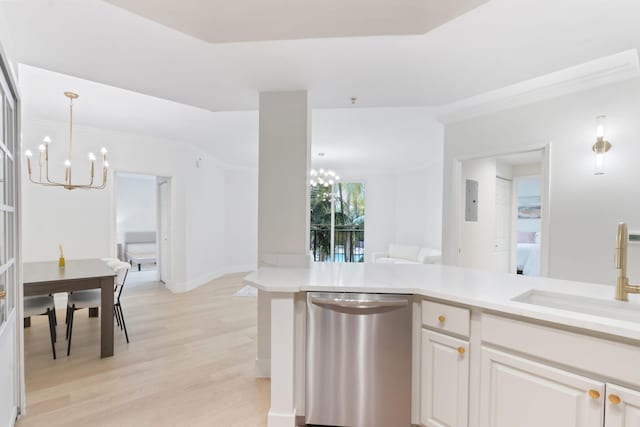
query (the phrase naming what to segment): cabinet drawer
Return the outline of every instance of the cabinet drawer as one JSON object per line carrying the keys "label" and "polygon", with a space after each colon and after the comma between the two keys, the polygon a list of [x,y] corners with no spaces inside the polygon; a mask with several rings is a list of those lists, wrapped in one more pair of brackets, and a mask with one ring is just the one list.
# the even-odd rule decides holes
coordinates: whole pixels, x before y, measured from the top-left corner
{"label": "cabinet drawer", "polygon": [[441,332],[446,332],[466,337],[469,337],[470,331],[470,309],[462,308],[430,301],[422,301],[422,319],[423,325]]}

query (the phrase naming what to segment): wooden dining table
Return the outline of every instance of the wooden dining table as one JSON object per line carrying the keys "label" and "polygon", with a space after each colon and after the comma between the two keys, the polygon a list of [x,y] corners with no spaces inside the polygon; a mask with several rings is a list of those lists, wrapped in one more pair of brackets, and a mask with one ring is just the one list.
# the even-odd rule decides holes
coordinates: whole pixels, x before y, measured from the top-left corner
{"label": "wooden dining table", "polygon": [[115,272],[99,259],[86,259],[82,260],[67,260],[64,268],[58,267],[58,261],[34,262],[23,263],[24,296],[47,295],[57,293],[93,289],[101,289],[101,313],[100,317],[101,325],[101,358],[112,357],[114,352],[114,308],[114,282]]}

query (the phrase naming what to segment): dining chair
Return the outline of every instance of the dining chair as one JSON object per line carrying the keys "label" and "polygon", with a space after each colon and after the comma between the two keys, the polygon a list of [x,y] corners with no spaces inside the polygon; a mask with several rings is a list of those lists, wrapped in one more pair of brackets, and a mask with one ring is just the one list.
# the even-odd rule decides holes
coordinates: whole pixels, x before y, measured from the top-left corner
{"label": "dining chair", "polygon": [[57,339],[56,328],[54,296],[50,295],[45,296],[30,296],[24,297],[23,313],[23,317],[26,318],[41,315],[47,315],[49,324],[50,339],[54,361],[56,358],[56,354],[55,343]]}
{"label": "dining chair", "polygon": [[121,303],[120,299],[131,265],[125,262],[121,262],[113,269],[116,273],[115,283],[116,285],[114,307],[114,312],[118,326],[124,331],[127,343],[129,343],[129,339]]}
{"label": "dining chair", "polygon": [[[67,357],[70,353],[74,316],[75,311],[87,308],[99,307],[101,303],[101,289],[93,289],[89,290],[76,291],[68,293],[66,324],[67,323],[66,337],[68,341],[67,346]],[[128,272],[131,267],[129,263],[118,261],[107,262],[108,266],[113,269],[116,274],[114,281],[114,316],[121,330],[124,330],[127,343],[129,343],[128,335],[120,302],[120,298]]]}

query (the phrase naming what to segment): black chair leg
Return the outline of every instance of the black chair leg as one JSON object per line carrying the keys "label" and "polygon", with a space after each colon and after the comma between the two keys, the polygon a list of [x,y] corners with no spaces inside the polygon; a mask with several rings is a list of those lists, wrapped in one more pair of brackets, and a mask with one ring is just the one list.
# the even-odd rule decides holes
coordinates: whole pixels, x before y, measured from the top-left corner
{"label": "black chair leg", "polygon": [[51,311],[51,313],[53,320],[53,329],[52,327],[53,333],[53,341],[54,343],[57,342],[57,330],[56,328],[57,324],[55,321],[55,310]]}
{"label": "black chair leg", "polygon": [[114,316],[116,320],[117,324],[117,326],[121,328],[121,325],[119,317],[119,313],[115,304],[114,306]]}
{"label": "black chair leg", "polygon": [[65,321],[66,325],[66,334],[65,336],[67,340],[69,338],[70,320],[71,313],[69,305],[67,306],[66,313],[66,317]]}
{"label": "black chair leg", "polygon": [[47,314],[49,323],[50,333],[50,337],[52,349],[53,357],[54,361],[56,359],[55,338],[55,331],[54,318],[55,316],[53,311],[49,309],[47,309]]}
{"label": "black chair leg", "polygon": [[124,330],[127,343],[129,343],[128,333],[126,328],[126,324],[124,318],[122,307],[119,303],[117,306],[120,313],[120,316],[122,324]]}
{"label": "black chair leg", "polygon": [[71,355],[70,354],[70,350],[72,338],[72,331],[74,319],[75,304],[70,309],[70,317],[68,326],[69,328],[68,339],[68,343],[67,356]]}

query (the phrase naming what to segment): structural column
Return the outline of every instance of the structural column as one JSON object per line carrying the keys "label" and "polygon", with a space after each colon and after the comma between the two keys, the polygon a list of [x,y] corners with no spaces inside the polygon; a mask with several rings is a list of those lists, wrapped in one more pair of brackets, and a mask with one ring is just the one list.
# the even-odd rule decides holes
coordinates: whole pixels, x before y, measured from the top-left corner
{"label": "structural column", "polygon": [[[310,158],[310,112],[306,90],[283,92],[266,92],[260,94],[259,109],[259,166],[258,205],[258,266],[307,267],[309,263],[309,242],[308,173]],[[291,330],[283,331],[279,330],[277,336],[271,334],[271,318],[292,321],[288,328],[293,328],[292,309],[293,295],[272,297],[267,292],[258,292],[258,342],[256,366],[259,376],[272,377],[271,409],[269,415],[269,426],[295,426],[295,398],[294,388],[295,368],[293,362],[295,341]],[[271,362],[272,342],[279,361],[277,365]]]}

